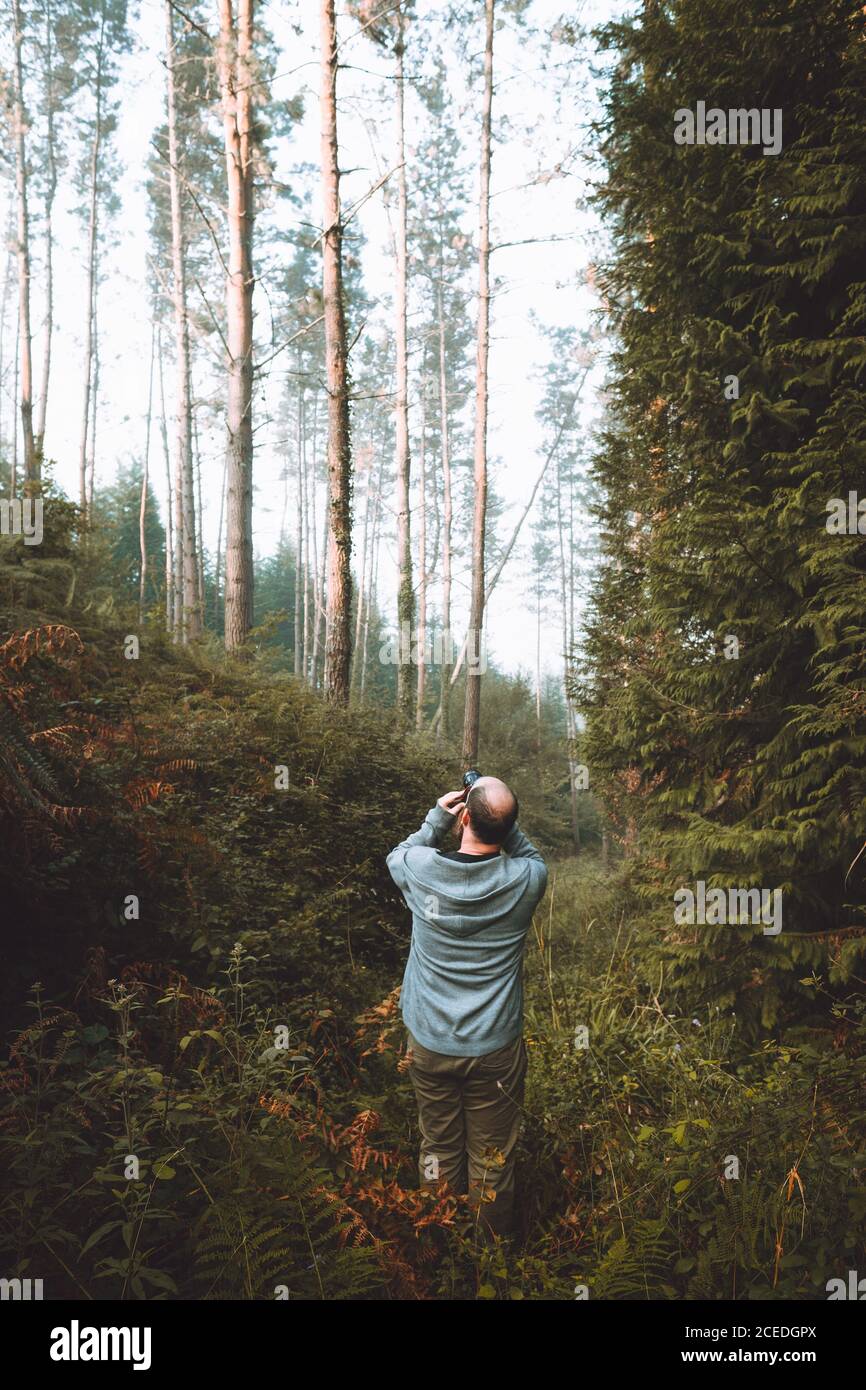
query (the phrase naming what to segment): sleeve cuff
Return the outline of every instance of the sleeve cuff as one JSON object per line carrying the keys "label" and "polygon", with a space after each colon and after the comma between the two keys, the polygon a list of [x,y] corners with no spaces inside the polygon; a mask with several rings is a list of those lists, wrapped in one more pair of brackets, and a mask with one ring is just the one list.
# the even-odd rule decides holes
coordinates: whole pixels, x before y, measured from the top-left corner
{"label": "sleeve cuff", "polygon": [[454,823],[455,819],[455,815],[441,807],[436,803],[428,813],[427,821],[435,831],[441,833],[447,831]]}

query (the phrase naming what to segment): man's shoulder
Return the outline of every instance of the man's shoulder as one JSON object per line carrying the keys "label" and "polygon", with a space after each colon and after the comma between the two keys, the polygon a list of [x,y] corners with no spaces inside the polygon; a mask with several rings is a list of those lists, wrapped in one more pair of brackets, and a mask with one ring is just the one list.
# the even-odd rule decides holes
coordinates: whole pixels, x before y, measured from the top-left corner
{"label": "man's shoulder", "polygon": [[548,879],[548,868],[546,862],[540,857],[511,857],[507,862],[514,868],[516,878],[523,875],[528,889],[537,895],[540,900],[546,888]]}
{"label": "man's shoulder", "polygon": [[439,854],[436,846],[414,845],[408,847],[405,851],[405,862],[409,864],[434,863],[434,862],[447,863]]}

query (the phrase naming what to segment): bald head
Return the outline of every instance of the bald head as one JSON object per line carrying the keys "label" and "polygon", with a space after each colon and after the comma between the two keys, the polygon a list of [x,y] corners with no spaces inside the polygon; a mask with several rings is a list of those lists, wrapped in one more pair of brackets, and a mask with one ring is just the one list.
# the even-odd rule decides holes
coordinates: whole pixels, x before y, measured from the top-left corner
{"label": "bald head", "polygon": [[483,844],[502,845],[518,818],[518,801],[505,782],[493,777],[483,776],[476,780],[469,791],[466,802],[470,825],[474,837]]}

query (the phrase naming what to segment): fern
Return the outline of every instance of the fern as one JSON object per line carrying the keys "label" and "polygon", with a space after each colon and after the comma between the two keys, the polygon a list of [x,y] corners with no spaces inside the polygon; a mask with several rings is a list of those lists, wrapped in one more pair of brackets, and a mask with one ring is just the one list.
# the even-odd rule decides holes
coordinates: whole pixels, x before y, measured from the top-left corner
{"label": "fern", "polygon": [[751,1283],[756,1275],[772,1273],[772,1215],[775,1209],[774,1197],[757,1174],[753,1179],[728,1182],[721,1188],[721,1200],[715,1212],[715,1229],[697,1255],[697,1268],[689,1287],[689,1296],[695,1298],[718,1298],[719,1290],[728,1284],[728,1296],[735,1297],[741,1285]]}
{"label": "fern", "polygon": [[[384,1282],[375,1251],[370,1245],[359,1245],[348,1240],[353,1226],[342,1217],[342,1202],[333,1202],[328,1173],[317,1167],[297,1145],[280,1138],[263,1161],[260,1147],[248,1170],[245,1159],[241,1190],[225,1194],[209,1207],[198,1229],[194,1250],[193,1282],[201,1298],[225,1300],[306,1299],[355,1299],[371,1293]],[[261,1189],[263,1176],[279,1180],[279,1188]]]}
{"label": "fern", "polygon": [[662,1220],[641,1220],[635,1222],[627,1233],[618,1238],[603,1257],[591,1282],[591,1291],[593,1298],[616,1300],[652,1299],[666,1292],[671,1294],[670,1274],[674,1251],[673,1243]]}

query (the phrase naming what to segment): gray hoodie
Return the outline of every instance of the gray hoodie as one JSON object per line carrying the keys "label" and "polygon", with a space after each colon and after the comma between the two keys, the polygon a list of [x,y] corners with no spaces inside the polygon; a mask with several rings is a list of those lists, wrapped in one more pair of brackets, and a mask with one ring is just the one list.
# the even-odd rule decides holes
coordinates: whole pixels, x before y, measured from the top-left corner
{"label": "gray hoodie", "polygon": [[390,852],[386,863],[412,914],[412,939],[399,1003],[406,1026],[423,1047],[451,1056],[479,1056],[502,1048],[521,1035],[523,1023],[522,958],[531,918],[546,889],[547,868],[541,856],[515,824],[497,857],[462,863],[437,852],[454,822],[454,816],[437,805],[429,811],[421,828]]}

